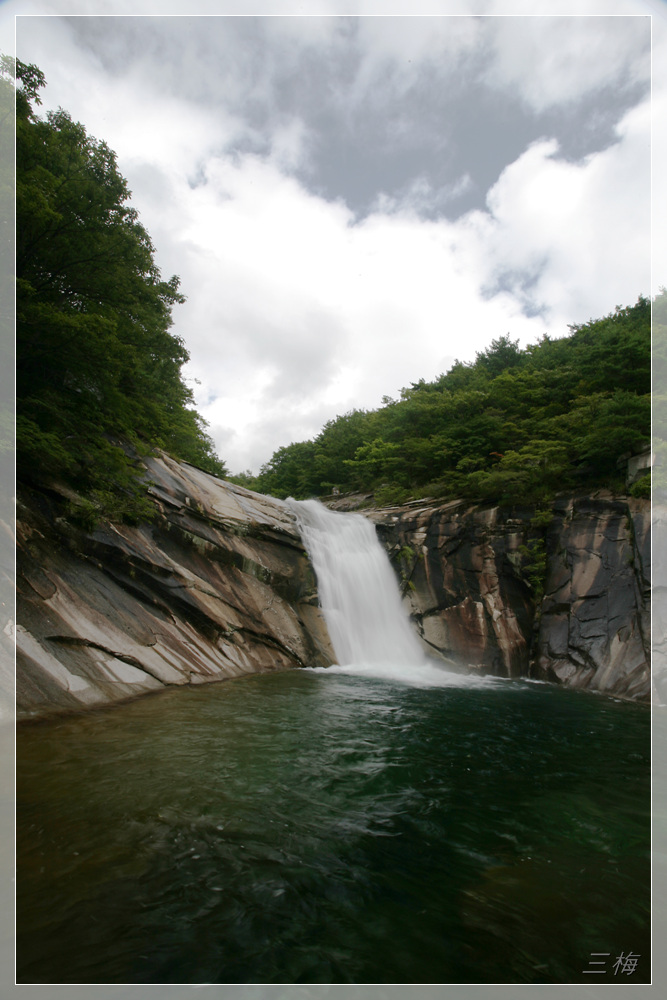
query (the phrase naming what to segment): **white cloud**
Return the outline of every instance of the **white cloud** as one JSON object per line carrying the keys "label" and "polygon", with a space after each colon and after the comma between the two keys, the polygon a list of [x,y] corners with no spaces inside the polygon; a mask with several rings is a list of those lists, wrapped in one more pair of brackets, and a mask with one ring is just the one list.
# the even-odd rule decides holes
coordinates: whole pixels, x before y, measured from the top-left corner
{"label": "white cloud", "polygon": [[356,226],[345,206],[324,202],[256,156],[236,162],[217,160],[207,167],[208,182],[191,193],[188,221],[180,233],[190,255],[184,285],[191,298],[179,311],[179,323],[193,354],[190,372],[201,381],[200,407],[232,468],[258,467],[279,445],[316,434],[324,419],[354,407],[377,407],[382,396],[422,377],[434,377],[449,366],[454,356],[471,357],[494,337],[510,330],[525,341],[543,333],[542,322],[522,317],[518,303],[505,295],[487,303],[480,299],[477,274],[467,271],[453,252],[458,228],[446,223],[423,223],[413,213],[375,214]]}
{"label": "white cloud", "polygon": [[45,106],[62,105],[74,118],[84,122],[90,134],[108,141],[124,164],[152,164],[173,175],[193,174],[201,161],[212,149],[229,146],[251,134],[247,124],[219,105],[213,113],[195,102],[173,94],[161,86],[160,73],[141,57],[130,61],[122,74],[112,75],[106,72],[93,49],[77,45],[68,22],[58,18],[38,18],[21,24],[18,36],[17,56],[25,61],[23,37],[30,40],[30,61],[35,61],[46,74]]}
{"label": "white cloud", "polygon": [[487,82],[492,86],[507,88],[519,96],[530,107],[538,111],[580,100],[584,94],[606,87],[617,89],[634,84],[647,84],[649,77],[649,65],[646,57],[650,40],[650,24],[647,16],[627,17],[499,17],[484,21],[488,34],[490,61],[486,73]]}
{"label": "white cloud", "polygon": [[[375,214],[355,226],[344,206],[324,202],[256,157],[239,163],[215,162],[187,237],[207,250],[209,271],[217,273],[215,317],[222,334],[214,361],[202,317],[202,337],[192,369],[212,393],[211,378],[218,364],[220,398],[202,410],[213,425],[239,426],[239,413],[245,413],[244,448],[257,434],[257,450],[245,461],[230,440],[226,454],[234,468],[267,459],[258,450],[316,434],[324,418],[357,406],[376,407],[382,396],[422,377],[434,377],[456,357],[468,358],[506,331],[526,343],[548,329],[553,334],[565,333],[567,322],[584,321],[648,292],[647,107],[642,105],[622,121],[618,144],[577,164],[560,160],[553,140],[534,145],[508,167],[489,196],[489,213],[474,213],[456,223],[420,221],[409,209]],[[528,319],[523,313],[526,302],[518,277],[532,274],[535,280],[529,297],[541,307],[544,316]],[[484,301],[479,288],[503,275],[515,278],[504,291]],[[204,284],[198,283],[197,311],[209,308]],[[224,375],[231,358],[240,382]],[[211,201],[214,192],[224,193],[229,200]],[[257,410],[248,405],[254,395]]]}
{"label": "white cloud", "polygon": [[[646,102],[627,114],[618,127],[619,141],[615,145],[576,164],[559,158],[557,144],[551,139],[533,145],[514,163],[508,166],[488,196],[489,213],[474,212],[461,224],[469,238],[461,243],[475,273],[486,273],[489,284],[502,280],[511,292],[545,314],[569,315],[572,322],[585,320],[610,310],[609,294],[615,296],[615,304],[630,304],[639,293],[650,294],[649,251],[650,213],[650,189],[648,165],[650,105]],[[522,281],[529,275],[534,279],[526,292],[522,292]]]}
{"label": "white cloud", "polygon": [[[27,57],[42,66],[56,101],[116,150],[165,274],[179,273],[188,302],[175,310],[175,329],[192,352],[187,377],[199,379],[196,400],[230,469],[258,468],[278,446],[316,435],[325,420],[354,407],[373,407],[411,381],[438,376],[455,358],[470,359],[493,338],[508,332],[525,343],[546,332],[564,334],[568,322],[584,321],[647,292],[646,106],[637,109],[620,122],[616,144],[575,164],[563,160],[550,137],[527,148],[503,173],[489,195],[488,209],[452,222],[419,219],[422,203],[454,196],[456,187],[435,188],[416,177],[403,198],[376,202],[376,211],[358,224],[345,203],[326,201],[289,174],[308,165],[314,137],[298,117],[280,114],[273,89],[278,63],[301,46],[335,62],[345,50],[345,23],[297,18],[271,20],[266,28],[283,46],[249,83],[221,64],[224,81],[231,79],[229,102],[221,85],[213,102],[172,94],[150,59],[137,59],[121,74],[106,73],[95,53],[78,47],[64,22],[35,23]],[[355,43],[361,56],[354,92],[360,101],[385,76],[398,94],[444,51],[469,53],[481,29],[478,21],[443,22],[430,34],[434,22],[383,18],[362,23]],[[568,63],[560,54],[542,69],[523,43],[513,50],[508,25],[494,25],[497,83],[514,89],[535,75],[535,102],[554,101],[556,82]],[[244,85],[270,109],[265,148],[237,107]],[[581,69],[578,86],[589,89],[632,70],[634,56],[625,62],[614,47],[609,69]],[[503,278],[502,290],[486,299],[481,292]],[[528,300],[543,308],[543,316],[526,316]],[[535,280],[527,293],[526,275]]]}
{"label": "white cloud", "polygon": [[[461,61],[476,48],[482,31],[482,21],[473,17],[461,16],[449,17],[427,16],[423,17],[373,17],[361,19],[357,24],[358,32],[356,41],[360,57],[360,63],[352,90],[352,99],[358,102],[377,100],[400,99],[421,80],[426,72],[446,77],[455,76]],[[350,100],[347,92],[344,99]]]}
{"label": "white cloud", "polygon": [[659,288],[667,286],[667,227],[665,223],[667,216],[667,19],[667,10],[664,3],[661,6],[661,17],[653,17],[653,63],[654,71],[652,95],[652,193],[653,197],[652,214],[653,223],[652,270],[652,293],[657,294]]}
{"label": "white cloud", "polygon": [[289,173],[293,172],[298,168],[308,171],[310,159],[310,139],[303,121],[296,117],[292,117],[288,120],[277,124],[273,131],[270,152],[270,157],[277,167]]}
{"label": "white cloud", "polygon": [[408,211],[417,215],[432,216],[441,213],[446,205],[467,191],[472,187],[473,182],[469,174],[465,173],[450,184],[442,185],[436,188],[425,178],[420,176],[414,179],[407,189],[401,195],[391,196],[382,192],[377,198],[373,206],[374,212],[382,214],[389,214]]}

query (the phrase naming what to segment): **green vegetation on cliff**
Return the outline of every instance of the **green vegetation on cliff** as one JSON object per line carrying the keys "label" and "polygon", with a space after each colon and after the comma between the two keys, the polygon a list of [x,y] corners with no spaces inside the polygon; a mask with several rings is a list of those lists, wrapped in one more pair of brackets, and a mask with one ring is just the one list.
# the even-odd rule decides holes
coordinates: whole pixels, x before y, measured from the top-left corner
{"label": "green vegetation on cliff", "polygon": [[189,357],[181,339],[170,332],[173,305],[183,301],[176,276],[164,281],[154,261],[154,246],[129,202],[130,193],[108,145],[92,137],[62,109],[41,118],[34,111],[44,79],[37,67],[17,62],[16,120],[17,432],[18,479],[29,484],[60,480],[81,494],[90,509],[117,519],[141,517],[146,511],[134,456],[157,446],[216,475],[227,472],[215,454],[203,420],[192,408],[192,394],[180,371]]}
{"label": "green vegetation on cliff", "polygon": [[[621,455],[640,449],[650,438],[651,302],[641,296],[633,307],[618,308],[610,316],[570,328],[570,336],[554,339],[545,334],[538,343],[522,349],[507,335],[495,340],[470,363],[457,362],[434,382],[421,381],[402,390],[399,401],[385,398],[383,407],[373,411],[355,410],[330,421],[313,441],[295,443],[279,449],[256,477],[236,477],[252,488],[281,497],[292,495],[299,498],[330,493],[331,489],[373,491],[378,502],[402,502],[412,496],[457,497],[503,502],[540,502],[565,489],[624,488],[624,470],[617,465]],[[655,304],[657,309],[666,297],[664,291]]]}

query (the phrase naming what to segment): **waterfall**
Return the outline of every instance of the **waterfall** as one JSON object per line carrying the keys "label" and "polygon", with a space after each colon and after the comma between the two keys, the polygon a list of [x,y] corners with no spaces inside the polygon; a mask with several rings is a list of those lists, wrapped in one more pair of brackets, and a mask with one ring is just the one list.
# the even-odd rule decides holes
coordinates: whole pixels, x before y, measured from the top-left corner
{"label": "waterfall", "polygon": [[289,503],[297,518],[303,540],[315,570],[322,609],[339,665],[369,668],[401,668],[420,667],[426,664],[425,655],[403,609],[397,583],[387,555],[377,538],[373,524],[361,515],[331,511],[315,500],[295,501],[290,499]]}

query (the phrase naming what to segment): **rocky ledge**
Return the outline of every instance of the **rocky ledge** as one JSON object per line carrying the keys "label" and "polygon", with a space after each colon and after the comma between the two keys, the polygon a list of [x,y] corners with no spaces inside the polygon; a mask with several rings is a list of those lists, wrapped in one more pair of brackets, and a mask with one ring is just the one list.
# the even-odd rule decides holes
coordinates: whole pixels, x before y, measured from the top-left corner
{"label": "rocky ledge", "polygon": [[328,635],[318,604],[315,579],[291,513],[285,504],[220,480],[162,454],[146,460],[150,495],[156,508],[155,522],[138,526],[103,524],[88,532],[57,515],[68,492],[56,486],[49,492],[25,495],[19,505],[17,522],[17,711],[19,717],[111,703],[171,685],[198,684],[244,674],[305,665],[325,665],[334,661]]}

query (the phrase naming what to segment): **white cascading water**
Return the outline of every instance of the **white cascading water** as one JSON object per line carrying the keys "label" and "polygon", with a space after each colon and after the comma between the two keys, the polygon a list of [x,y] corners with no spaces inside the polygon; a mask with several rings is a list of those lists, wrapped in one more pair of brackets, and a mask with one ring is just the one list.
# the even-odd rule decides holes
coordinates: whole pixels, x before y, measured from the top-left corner
{"label": "white cascading water", "polygon": [[377,538],[373,524],[361,515],[331,511],[315,500],[299,501],[289,500],[297,519],[304,543],[316,573],[321,604],[332,642],[340,665],[415,667],[425,665],[426,658],[403,609],[397,583],[387,555]]}
{"label": "white cascading water", "polygon": [[326,668],[311,668],[318,672],[352,674],[420,687],[485,687],[498,685],[498,678],[476,676],[461,672],[461,667],[449,661],[437,662],[427,656],[410,624],[401,602],[398,585],[386,553],[376,536],[374,525],[360,514],[333,512],[315,500],[296,501],[290,498],[287,502],[295,514],[302,538],[316,573],[320,602],[338,663]]}

